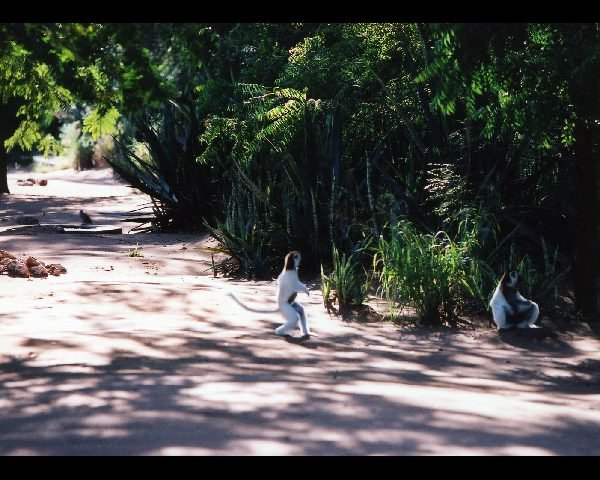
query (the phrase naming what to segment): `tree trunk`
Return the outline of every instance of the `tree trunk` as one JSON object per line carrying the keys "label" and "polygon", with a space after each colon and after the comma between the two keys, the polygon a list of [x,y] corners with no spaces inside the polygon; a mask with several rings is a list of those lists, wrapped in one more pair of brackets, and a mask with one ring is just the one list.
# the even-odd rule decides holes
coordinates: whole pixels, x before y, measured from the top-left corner
{"label": "tree trunk", "polygon": [[7,152],[2,140],[0,138],[0,194],[10,193],[8,186],[7,178],[8,156]]}
{"label": "tree trunk", "polygon": [[575,252],[573,266],[575,297],[577,310],[583,317],[585,321],[599,321],[597,291],[599,258],[597,232],[598,199],[597,190],[597,171],[593,156],[593,143],[591,127],[581,118],[576,121],[574,133],[575,141],[575,173],[577,189],[577,207],[578,215],[576,225]]}
{"label": "tree trunk", "polygon": [[0,194],[10,193],[7,180],[8,160],[8,153],[4,145],[4,141],[13,134],[19,123],[16,114],[20,105],[17,99],[12,98],[4,103],[0,102]]}

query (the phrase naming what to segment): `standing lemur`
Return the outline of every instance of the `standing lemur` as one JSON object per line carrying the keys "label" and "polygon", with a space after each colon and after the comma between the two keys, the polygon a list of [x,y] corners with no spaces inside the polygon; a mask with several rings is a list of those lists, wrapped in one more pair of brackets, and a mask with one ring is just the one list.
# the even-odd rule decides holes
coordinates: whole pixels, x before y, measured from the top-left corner
{"label": "standing lemur", "polygon": [[277,280],[278,285],[277,298],[277,307],[268,309],[259,309],[248,306],[242,302],[231,292],[227,293],[241,306],[250,311],[261,313],[271,313],[280,312],[286,320],[284,324],[275,329],[275,333],[280,336],[288,336],[300,321],[300,330],[303,337],[307,337],[316,334],[309,329],[304,309],[301,304],[296,301],[297,293],[303,292],[309,295],[309,291],[305,284],[300,282],[298,276],[298,270],[301,259],[301,254],[297,251],[291,251],[285,256],[284,267]]}
{"label": "standing lemur", "polygon": [[494,321],[498,329],[502,329],[514,327],[521,328],[539,328],[535,323],[539,315],[539,308],[536,303],[526,299],[518,292],[518,284],[520,277],[517,271],[511,271],[508,273],[504,273],[496,289],[490,302]]}

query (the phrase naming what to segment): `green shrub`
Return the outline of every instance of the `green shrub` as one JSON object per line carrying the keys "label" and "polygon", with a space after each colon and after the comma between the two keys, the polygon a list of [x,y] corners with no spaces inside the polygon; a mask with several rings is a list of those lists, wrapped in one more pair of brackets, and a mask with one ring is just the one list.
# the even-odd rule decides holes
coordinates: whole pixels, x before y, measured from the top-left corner
{"label": "green shrub", "polygon": [[519,288],[522,295],[526,298],[532,299],[538,303],[546,303],[555,302],[558,298],[558,286],[564,281],[569,269],[561,267],[558,262],[558,248],[555,248],[553,253],[549,252],[546,243],[542,237],[541,242],[541,256],[534,259],[528,254],[520,255],[514,243],[511,247],[509,257],[507,262],[502,263],[500,268],[496,275],[496,283],[503,272],[516,269],[522,277]]}
{"label": "green shrub", "polygon": [[392,318],[396,315],[397,308],[413,307],[422,322],[430,324],[438,324],[444,322],[455,325],[459,303],[464,297],[481,298],[480,283],[482,264],[471,256],[472,243],[466,241],[457,243],[451,240],[445,232],[441,231],[434,235],[418,233],[411,223],[403,220],[391,228],[389,240],[380,235],[373,259],[373,268],[379,280],[379,291],[389,304]]}
{"label": "green shrub", "polygon": [[213,266],[213,273],[230,274],[241,274],[247,278],[267,278],[279,264],[275,265],[275,252],[281,250],[278,232],[275,231],[276,227],[270,226],[265,221],[252,197],[246,199],[241,191],[234,188],[227,206],[227,214],[224,221],[217,221],[215,226],[211,226],[207,221],[203,222],[205,226],[218,241],[220,245],[209,250],[222,253],[234,259],[234,262],[228,261]]}
{"label": "green shrub", "polygon": [[[182,100],[181,106],[171,101],[155,111],[151,109],[143,115],[128,121],[122,120],[123,131],[119,137],[114,139],[113,154],[104,158],[121,177],[133,186],[151,197],[154,216],[153,225],[145,230],[176,231],[195,230],[201,227],[203,218],[213,218],[215,210],[214,190],[218,173],[212,172],[209,165],[199,164],[196,160],[201,148],[197,138],[198,112]],[[211,173],[216,176],[211,179]]]}
{"label": "green shrub", "polygon": [[321,274],[323,298],[326,305],[330,300],[331,292],[335,292],[340,307],[361,306],[367,298],[368,286],[366,275],[361,269],[361,265],[357,258],[358,251],[347,257],[345,253],[340,256],[339,250],[334,246],[332,251],[333,265],[333,270],[329,276],[325,275],[321,265]]}

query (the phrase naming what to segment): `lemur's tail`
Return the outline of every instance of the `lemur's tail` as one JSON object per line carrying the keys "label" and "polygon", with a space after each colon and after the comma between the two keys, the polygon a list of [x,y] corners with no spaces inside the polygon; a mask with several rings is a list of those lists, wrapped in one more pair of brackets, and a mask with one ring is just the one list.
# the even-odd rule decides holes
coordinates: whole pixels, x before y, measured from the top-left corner
{"label": "lemur's tail", "polygon": [[272,308],[268,309],[263,309],[251,307],[247,305],[237,298],[233,292],[229,291],[226,293],[237,303],[242,307],[247,310],[258,313],[274,313],[279,312],[279,308],[277,307]]}

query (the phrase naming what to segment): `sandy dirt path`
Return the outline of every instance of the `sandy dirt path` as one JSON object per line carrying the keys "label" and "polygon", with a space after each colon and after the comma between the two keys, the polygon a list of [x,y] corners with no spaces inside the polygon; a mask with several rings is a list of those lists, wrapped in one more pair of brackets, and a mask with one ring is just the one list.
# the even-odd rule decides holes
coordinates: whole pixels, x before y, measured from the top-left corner
{"label": "sandy dirt path", "polygon": [[[13,195],[0,197],[0,249],[63,264],[69,272],[61,277],[25,280],[0,276],[0,455],[436,455],[600,455],[600,341],[586,328],[554,329],[554,335],[539,339],[516,335],[499,335],[491,329],[457,330],[403,327],[385,323],[346,322],[326,314],[318,288],[304,302],[311,325],[321,335],[302,344],[288,343],[272,334],[280,318],[243,311],[222,293],[228,287],[246,301],[266,305],[275,296],[275,282],[244,282],[212,277],[209,256],[202,248],[208,241],[200,235],[78,235],[10,231],[15,215],[43,215],[45,223],[79,223],[78,212],[81,207],[99,222],[132,227],[123,221],[129,211],[145,204],[148,198],[115,181],[107,171],[65,172],[37,176],[50,179],[47,187],[19,187],[15,181],[32,175],[12,172],[8,177]],[[143,257],[128,256],[137,244]]]}

